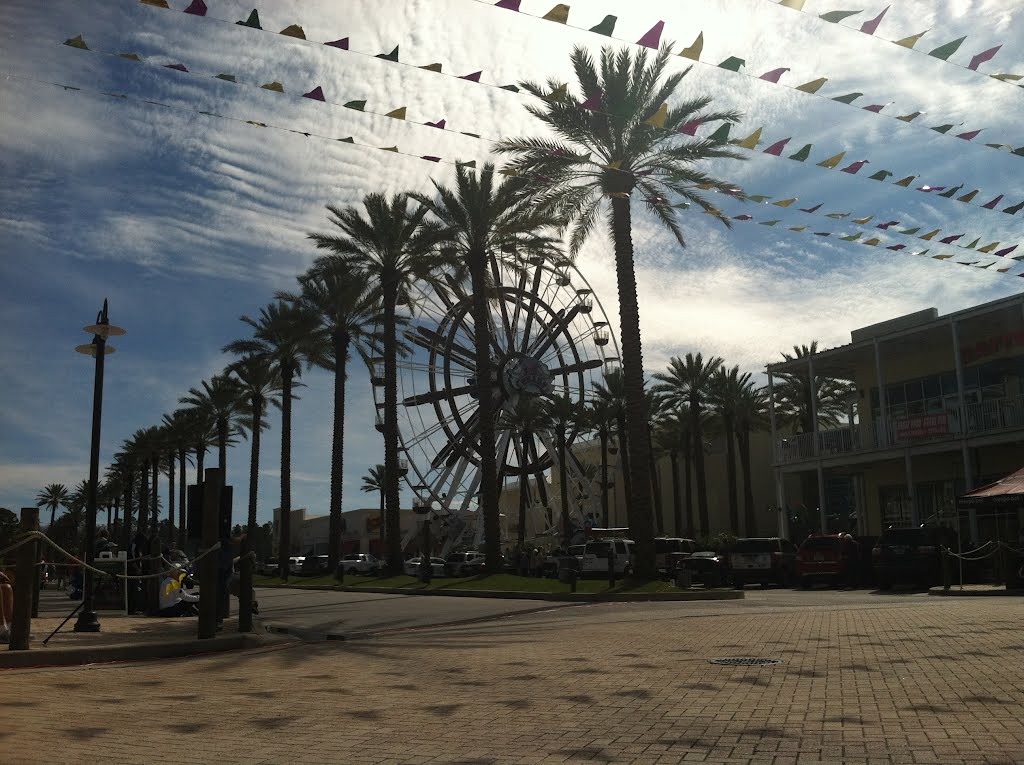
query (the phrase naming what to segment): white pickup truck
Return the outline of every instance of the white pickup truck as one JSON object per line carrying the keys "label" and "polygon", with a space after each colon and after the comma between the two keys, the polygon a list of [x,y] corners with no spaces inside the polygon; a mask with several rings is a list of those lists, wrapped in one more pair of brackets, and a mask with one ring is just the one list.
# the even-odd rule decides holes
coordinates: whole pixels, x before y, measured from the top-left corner
{"label": "white pickup truck", "polygon": [[373,554],[344,554],[339,564],[343,569],[344,573],[348,575],[376,573],[380,569],[381,563]]}

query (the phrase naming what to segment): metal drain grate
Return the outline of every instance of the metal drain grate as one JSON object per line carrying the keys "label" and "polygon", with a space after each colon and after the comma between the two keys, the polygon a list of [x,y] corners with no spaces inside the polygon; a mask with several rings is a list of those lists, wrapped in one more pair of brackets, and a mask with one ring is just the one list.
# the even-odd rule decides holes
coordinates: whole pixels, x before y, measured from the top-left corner
{"label": "metal drain grate", "polygon": [[778,659],[749,657],[727,657],[725,658],[715,658],[708,660],[708,663],[719,665],[734,666],[760,666],[781,664],[783,662]]}

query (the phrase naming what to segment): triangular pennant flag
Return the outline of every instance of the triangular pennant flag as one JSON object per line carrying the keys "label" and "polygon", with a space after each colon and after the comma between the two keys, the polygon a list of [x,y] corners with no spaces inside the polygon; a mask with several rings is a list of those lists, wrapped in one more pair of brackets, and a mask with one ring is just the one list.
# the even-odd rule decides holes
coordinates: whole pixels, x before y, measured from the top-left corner
{"label": "triangular pennant flag", "polygon": [[989,75],[994,79],[1002,81],[1011,82],[1015,82],[1024,79],[1024,75],[1020,75],[1004,73],[1002,74]]}
{"label": "triangular pennant flag", "polygon": [[682,50],[678,55],[695,61],[699,61],[702,51],[704,42],[703,33],[700,32],[692,45]]}
{"label": "triangular pennant flag", "polygon": [[909,176],[894,183],[894,185],[902,186],[909,188],[917,176]]}
{"label": "triangular pennant flag", "polygon": [[396,45],[394,49],[390,53],[384,54],[378,54],[374,57],[381,59],[397,63],[399,62],[399,47],[401,46]]}
{"label": "triangular pennant flag", "polygon": [[776,206],[784,207],[788,207],[797,201],[797,198],[792,198],[783,200],[773,203]]}
{"label": "triangular pennant flag", "polygon": [[852,163],[846,167],[841,170],[841,172],[851,174],[855,174],[859,172],[862,167],[870,162],[866,160],[861,160]]}
{"label": "triangular pennant flag", "polygon": [[753,195],[746,198],[750,201],[756,203],[762,203],[767,201],[771,197],[764,195]]}
{"label": "triangular pennant flag", "polygon": [[550,102],[563,101],[567,94],[567,84],[563,83],[546,95],[544,99]]}
{"label": "triangular pennant flag", "polygon": [[938,196],[946,198],[951,198],[962,188],[963,184],[960,184],[945,191]]}
{"label": "triangular pennant flag", "polygon": [[841,96],[830,99],[844,104],[851,104],[855,100],[864,94],[860,92],[854,92]]}
{"label": "triangular pennant flag", "polygon": [[657,128],[664,128],[668,114],[668,107],[666,103],[663,103],[658,109],[656,113],[643,122],[645,124]]}
{"label": "triangular pennant flag", "polygon": [[938,259],[943,260],[948,259],[953,257],[953,255],[951,254],[938,254],[940,255],[932,256],[933,259]]}
{"label": "triangular pennant flag", "polygon": [[738,147],[752,150],[755,149],[760,139],[762,132],[762,128],[758,127],[755,131],[745,138],[738,142]]}
{"label": "triangular pennant flag", "polygon": [[164,65],[164,68],[167,68],[187,73],[189,71],[183,64],[179,63],[174,63],[176,64]]}
{"label": "triangular pennant flag", "polygon": [[985,50],[972,58],[970,63],[966,67],[974,72],[978,71],[978,66],[985,63],[987,61],[991,61],[993,56],[997,54],[1002,45],[997,45],[996,47]]}
{"label": "triangular pennant flag", "polygon": [[918,237],[922,240],[930,241],[932,239],[939,233],[940,233],[941,229],[937,229],[932,231],[925,235]]}
{"label": "triangular pennant flag", "polygon": [[943,60],[948,60],[949,56],[956,52],[957,50],[966,38],[966,35],[936,48],[930,51],[928,55]]}
{"label": "triangular pennant flag", "polygon": [[503,167],[498,170],[498,173],[506,176],[515,177],[519,176],[519,172],[514,168]]}
{"label": "triangular pennant flag", "polygon": [[998,196],[989,202],[982,205],[982,208],[987,209],[995,209],[996,205],[1003,199],[1004,194],[999,194]]}
{"label": "triangular pennant flag", "polygon": [[760,222],[760,225],[769,226],[773,226],[779,223],[781,221],[777,219],[775,220],[764,221]]}
{"label": "triangular pennant flag", "polygon": [[902,235],[914,235],[920,230],[920,226],[911,228],[899,231],[898,233]]}
{"label": "triangular pennant flag", "polygon": [[964,236],[962,232],[961,234],[947,236],[940,239],[940,243],[946,244],[950,244]]}
{"label": "triangular pennant flag", "polygon": [[343,104],[344,107],[360,111],[364,111],[366,100],[355,100]]}
{"label": "triangular pennant flag", "polygon": [[610,36],[613,34],[615,25],[617,21],[617,17],[613,15],[606,15],[602,21],[597,25],[590,28],[590,32],[606,36]]}
{"label": "triangular pennant flag", "polygon": [[956,137],[965,140],[970,141],[982,132],[983,129],[975,129],[977,130],[968,131],[957,135]]}
{"label": "triangular pennant flag", "polygon": [[789,230],[797,232],[801,232],[806,230],[809,227],[805,226],[797,226],[795,227],[789,227],[788,231]]}
{"label": "triangular pennant flag", "polygon": [[738,72],[741,66],[746,66],[747,62],[742,59],[735,56],[731,56],[717,66],[720,69],[727,69],[731,72]]}
{"label": "triangular pennant flag", "polygon": [[636,44],[645,47],[655,49],[659,48],[661,35],[666,22],[658,20],[655,25],[638,40]]}
{"label": "triangular pennant flag", "polygon": [[685,209],[689,209],[690,205],[690,204],[686,202],[682,202],[680,203],[676,203],[672,205],[671,206],[675,208]]}
{"label": "triangular pennant flag", "polygon": [[262,127],[264,128],[268,126],[264,123],[253,120],[246,120],[247,124],[250,124],[258,127]]}
{"label": "triangular pennant flag", "polygon": [[844,241],[854,241],[858,240],[861,236],[863,232],[857,232],[857,233],[841,237],[839,238]]}
{"label": "triangular pennant flag", "polygon": [[790,156],[789,159],[797,161],[805,161],[808,157],[813,144],[807,144],[797,152]]}
{"label": "triangular pennant flag", "polygon": [[260,22],[258,13],[256,9],[253,9],[246,21],[237,21],[236,24],[256,29],[262,29]]}
{"label": "triangular pennant flag", "polygon": [[864,225],[872,220],[874,216],[873,215],[857,219],[853,219],[852,222],[860,225]]}
{"label": "triangular pennant flag", "polygon": [[279,35],[287,36],[299,39],[306,39],[304,31],[298,24],[293,24],[280,31]]}
{"label": "triangular pennant flag", "polygon": [[446,124],[446,119],[441,119],[436,122],[430,122],[424,123],[425,125],[439,129],[444,129]]}
{"label": "triangular pennant flag", "polygon": [[283,85],[280,82],[274,81],[269,83],[266,83],[260,86],[261,88],[277,92],[283,93],[284,91]]}
{"label": "triangular pennant flag", "polygon": [[679,133],[692,136],[695,136],[698,128],[703,124],[704,120],[700,119],[694,119],[683,124],[679,131]]}
{"label": "triangular pennant flag", "polygon": [[782,152],[791,139],[792,138],[786,138],[773,144],[763,151],[764,153],[776,156],[781,156]]}
{"label": "triangular pennant flag", "polygon": [[388,147],[378,147],[383,151],[387,151],[392,152],[399,153],[399,150],[397,146],[392,146]]}
{"label": "triangular pennant flag", "polygon": [[958,198],[957,201],[966,203],[970,203],[979,192],[980,191],[976,189]]}
{"label": "triangular pennant flag", "polygon": [[938,126],[932,127],[931,130],[939,133],[944,134],[954,127],[954,125],[950,123]]}
{"label": "triangular pennant flag", "polygon": [[200,16],[205,16],[208,10],[204,0],[192,0],[191,4],[184,10],[184,13]]}
{"label": "triangular pennant flag", "polygon": [[923,31],[923,32],[895,41],[895,44],[909,49],[913,49],[914,45],[926,34],[928,30]]}
{"label": "triangular pennant flag", "polygon": [[406,107],[403,106],[395,109],[385,114],[384,116],[400,120],[406,120]]}
{"label": "triangular pennant flag", "polygon": [[338,139],[339,142],[343,142],[347,143],[354,144],[354,138],[350,137],[342,138],[343,139]]}
{"label": "triangular pennant flag", "polygon": [[141,57],[136,53],[122,53],[117,55],[121,58],[126,59],[138,62],[142,61]]}
{"label": "triangular pennant flag", "polygon": [[67,39],[64,43],[64,45],[85,50],[90,50],[84,40],[83,35],[80,34],[72,38]]}
{"label": "triangular pennant flag", "polygon": [[231,74],[221,73],[217,75],[216,74],[216,78],[233,83],[237,82],[235,76]]}
{"label": "triangular pennant flag", "polygon": [[325,99],[321,86],[317,86],[309,92],[303,94],[303,97],[306,98],[323,102]]}
{"label": "triangular pennant flag", "polygon": [[905,249],[906,245],[902,244],[895,244],[897,245],[893,245],[886,248],[888,250],[897,251]]}
{"label": "triangular pennant flag", "polygon": [[708,137],[708,140],[718,143],[724,143],[728,141],[731,124],[729,123],[723,123],[712,135]]}
{"label": "triangular pennant flag", "polygon": [[836,167],[845,155],[845,151],[816,164],[819,166],[831,169]]}
{"label": "triangular pennant flag", "polygon": [[622,168],[623,160],[614,160],[603,167],[614,170],[619,170]]}
{"label": "triangular pennant flag", "polygon": [[937,186],[923,185],[916,190],[925,193],[929,193],[933,191],[941,191],[946,188],[943,186]]}
{"label": "triangular pennant flag", "polygon": [[898,225],[899,221],[891,221],[881,224],[877,224],[876,227],[883,230],[887,230],[893,226]]}
{"label": "triangular pennant flag", "polygon": [[804,0],[780,0],[779,5],[793,9],[798,11],[802,10],[804,4]]}
{"label": "triangular pennant flag", "polygon": [[1003,257],[1007,255],[1014,250],[1017,249],[1018,245],[1015,245],[1008,247],[998,251],[995,254],[996,256]]}
{"label": "triangular pennant flag", "polygon": [[926,249],[914,254],[917,256],[923,256],[927,255],[930,250]]}
{"label": "triangular pennant flag", "polygon": [[878,16],[865,23],[861,26],[860,31],[869,35],[873,35],[889,9],[888,5]]}
{"label": "triangular pennant flag", "polygon": [[521,0],[499,0],[495,5],[496,8],[500,8],[512,10],[517,12],[520,10],[520,6]]}
{"label": "triangular pennant flag", "polygon": [[893,175],[893,173],[889,171],[885,170],[881,170],[876,172],[869,177],[870,179],[878,181],[885,181],[889,177]]}
{"label": "triangular pennant flag", "polygon": [[912,121],[922,114],[919,110],[910,114],[896,117],[897,120],[903,121],[908,123]]}
{"label": "triangular pennant flag", "polygon": [[566,25],[570,8],[567,4],[558,4],[542,17],[542,19]]}
{"label": "triangular pennant flag", "polygon": [[471,161],[467,162],[456,161],[456,165],[459,166],[474,169],[476,168],[476,160]]}
{"label": "triangular pennant flag", "polygon": [[169,6],[166,0],[140,0],[140,3],[148,5],[159,8],[169,9]]}
{"label": "triangular pennant flag", "polygon": [[[436,156],[428,155],[424,155],[420,158],[432,162],[440,162],[441,158]],[[508,175],[513,173],[515,171],[501,170],[497,172]]]}
{"label": "triangular pennant flag", "polygon": [[881,240],[877,238],[871,238],[864,241],[863,244],[867,246],[875,246],[881,243]]}
{"label": "triangular pennant flag", "polygon": [[326,42],[325,45],[332,47],[338,48],[344,50],[349,50],[349,38],[345,37],[334,41]]}
{"label": "triangular pennant flag", "polygon": [[825,216],[833,219],[841,220],[849,217],[850,213],[830,213]]}
{"label": "triangular pennant flag", "polygon": [[818,203],[818,204],[808,208],[800,208],[800,211],[811,214],[815,212],[822,207],[822,203]]}
{"label": "triangular pennant flag", "polygon": [[861,108],[870,112],[876,113],[880,113],[884,109],[887,104],[877,104],[871,105]]}
{"label": "triangular pennant flag", "polygon": [[993,251],[998,246],[999,242],[993,242],[978,249],[978,252],[985,253],[989,253]]}
{"label": "triangular pennant flag", "polygon": [[513,84],[509,84],[511,85],[499,86],[500,89],[504,89],[516,93],[520,92],[519,87]]}
{"label": "triangular pennant flag", "polygon": [[733,220],[746,221],[752,220],[752,216],[748,214],[740,214],[742,215],[733,216]]}
{"label": "triangular pennant flag", "polygon": [[1018,148],[1011,152],[1012,154],[1020,156],[1024,156],[1024,145],[1022,145],[1022,146]]}
{"label": "triangular pennant flag", "polygon": [[864,11],[856,10],[854,11],[834,11],[828,12],[819,16],[822,20],[832,23],[838,23],[843,20],[852,16],[857,15]]}
{"label": "triangular pennant flag", "polygon": [[1003,212],[1013,215],[1020,211],[1022,209],[1024,209],[1024,201],[1011,206],[1004,209]]}
{"label": "triangular pennant flag", "polygon": [[761,75],[759,79],[775,83],[778,83],[782,75],[791,69],[787,67],[774,69]]}
{"label": "triangular pennant flag", "polygon": [[442,64],[436,62],[426,65],[421,66],[417,67],[424,70],[433,72],[438,73],[442,73]]}
{"label": "triangular pennant flag", "polygon": [[459,77],[462,79],[473,82],[480,82],[480,78],[482,74],[482,71],[478,71]]}
{"label": "triangular pennant flag", "polygon": [[828,78],[822,77],[796,87],[796,90],[808,93],[816,93],[828,80]]}
{"label": "triangular pennant flag", "polygon": [[980,238],[976,239],[968,245],[965,246],[966,249],[973,249],[979,244],[980,240]]}

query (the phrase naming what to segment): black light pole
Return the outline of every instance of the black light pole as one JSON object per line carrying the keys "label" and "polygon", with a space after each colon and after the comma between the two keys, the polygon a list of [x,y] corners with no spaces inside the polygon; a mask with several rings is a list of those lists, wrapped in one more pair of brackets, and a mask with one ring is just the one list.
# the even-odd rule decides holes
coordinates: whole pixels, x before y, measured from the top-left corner
{"label": "black light pole", "polygon": [[[126,330],[109,324],[107,299],[105,299],[95,324],[84,327],[84,331],[94,334],[92,342],[76,347],[76,352],[95,357],[95,368],[89,480],[87,496],[86,536],[83,560],[91,566],[94,558],[97,505],[97,498],[104,363],[104,356],[115,351],[115,347],[106,345],[106,337],[124,335]],[[74,628],[75,632],[100,632],[100,625],[93,607],[93,575],[89,567],[83,570],[83,604]]]}

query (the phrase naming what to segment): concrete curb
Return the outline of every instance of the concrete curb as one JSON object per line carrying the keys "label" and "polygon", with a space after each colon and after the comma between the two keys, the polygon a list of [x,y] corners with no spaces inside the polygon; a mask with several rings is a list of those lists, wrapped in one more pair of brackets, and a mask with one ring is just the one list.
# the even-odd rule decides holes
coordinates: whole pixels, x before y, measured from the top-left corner
{"label": "concrete curb", "polygon": [[942,586],[929,588],[929,596],[980,597],[1007,596],[1024,596],[1024,590],[1018,589],[1008,589],[1004,587],[986,587],[982,588],[970,585],[965,589],[961,590],[955,585],[947,590]]}

